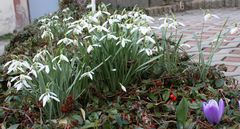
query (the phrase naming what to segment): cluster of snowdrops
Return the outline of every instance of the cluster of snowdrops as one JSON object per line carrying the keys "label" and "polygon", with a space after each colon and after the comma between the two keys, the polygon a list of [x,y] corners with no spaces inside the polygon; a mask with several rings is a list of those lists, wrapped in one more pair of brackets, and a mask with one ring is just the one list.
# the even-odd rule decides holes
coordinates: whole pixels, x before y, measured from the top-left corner
{"label": "cluster of snowdrops", "polygon": [[[63,21],[59,20],[59,16],[55,15],[50,18],[43,18],[39,20],[41,25],[40,29],[42,32],[41,39],[49,43],[32,58],[28,57],[23,57],[7,62],[4,66],[8,75],[12,77],[9,81],[9,88],[15,88],[19,93],[30,95],[34,102],[39,102],[43,107],[41,111],[41,119],[48,119],[59,118],[62,114],[61,109],[68,96],[72,96],[76,100],[84,96],[88,96],[88,91],[90,87],[97,84],[95,91],[115,92],[120,90],[127,92],[130,85],[135,80],[160,60],[164,60],[163,55],[170,49],[175,49],[175,46],[171,46],[168,42],[158,43],[156,34],[153,29],[149,25],[154,19],[148,16],[141,11],[137,10],[117,12],[110,14],[105,5],[101,5],[96,13],[90,12],[85,15],[79,20],[75,20],[71,17],[69,8],[62,11],[63,17]],[[203,112],[208,121],[212,124],[218,124],[224,113],[224,102],[221,98],[218,104],[215,100],[211,100],[207,103],[203,102]],[[154,27],[154,29],[158,29],[166,35],[167,31],[171,29],[177,29],[185,24],[178,22],[173,18],[167,17],[160,19],[164,22],[158,27]],[[204,19],[206,21],[212,18],[219,18],[215,15],[206,12]],[[175,50],[179,52],[181,47],[190,47],[186,44],[179,44]],[[239,29],[233,28],[230,33],[234,33]],[[85,116],[84,109],[81,109],[83,115]],[[59,42],[53,42],[57,40]],[[162,38],[167,38],[163,36]]]}

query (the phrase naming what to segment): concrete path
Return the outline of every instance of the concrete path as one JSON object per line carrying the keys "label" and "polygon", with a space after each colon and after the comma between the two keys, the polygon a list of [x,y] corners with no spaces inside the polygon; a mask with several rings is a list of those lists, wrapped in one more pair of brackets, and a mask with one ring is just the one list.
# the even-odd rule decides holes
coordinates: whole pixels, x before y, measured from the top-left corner
{"label": "concrete path", "polygon": [[[213,40],[216,38],[220,31],[227,18],[228,20],[227,25],[225,29],[225,31],[230,28],[234,27],[235,23],[238,23],[240,28],[240,9],[234,8],[222,8],[220,9],[216,9],[210,10],[212,14],[216,14],[221,18],[219,19],[211,19],[205,23],[204,32],[202,36],[203,41],[202,44],[202,49],[204,53],[206,60],[211,52],[211,47],[213,43]],[[239,80],[240,80],[240,30],[239,28],[239,32],[236,34],[231,35],[231,34],[226,35],[225,40],[217,51],[213,59],[212,65],[225,64],[227,64],[226,65],[228,69],[226,73],[224,74],[227,76],[232,76]],[[195,59],[198,54],[197,41],[194,35],[199,35],[202,29],[203,23],[203,11],[201,10],[189,10],[191,11],[181,12],[176,14],[176,17],[178,21],[184,23],[186,27],[181,27],[177,36],[179,37],[182,32],[183,36],[183,43],[185,43],[191,45],[191,48],[187,50],[190,54],[195,55]],[[160,25],[160,23],[157,19],[160,17],[156,17],[156,20],[153,26]]]}
{"label": "concrete path", "polygon": [[9,42],[10,41],[0,41],[0,56],[4,53],[4,49],[5,47]]}

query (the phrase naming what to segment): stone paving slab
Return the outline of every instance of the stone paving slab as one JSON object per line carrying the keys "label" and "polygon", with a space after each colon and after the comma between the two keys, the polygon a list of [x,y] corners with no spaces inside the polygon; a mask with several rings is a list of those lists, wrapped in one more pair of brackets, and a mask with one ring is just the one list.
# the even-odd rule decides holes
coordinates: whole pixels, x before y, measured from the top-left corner
{"label": "stone paving slab", "polygon": [[9,42],[10,41],[0,41],[0,56],[4,53],[4,49],[5,47]]}
{"label": "stone paving slab", "polygon": [[[218,15],[221,19],[211,19],[204,24],[204,28],[202,36],[203,41],[202,44],[202,49],[204,52],[205,58],[206,60],[212,51],[211,46],[214,45],[213,39],[216,39],[224,24],[227,19],[227,24],[223,31],[228,31],[235,26],[236,23],[240,24],[240,9],[236,8],[222,8],[220,9],[214,9],[210,10],[211,13]],[[230,35],[232,34],[225,35],[224,41],[219,48],[213,58],[212,65],[226,64],[229,70],[224,74],[227,76],[232,76],[240,81],[240,31],[236,34]],[[179,37],[182,33],[183,35],[182,42],[190,45],[192,47],[186,51],[195,57],[194,59],[197,60],[198,52],[198,48],[197,46],[198,42],[195,37],[202,31],[203,21],[204,14],[202,10],[189,10],[191,11],[180,12],[175,14],[178,21],[184,23],[186,26],[179,28],[178,32],[180,32],[175,36]],[[155,17],[155,22],[151,26],[157,26],[162,23],[158,20],[160,17]],[[160,35],[162,33],[156,32]]]}

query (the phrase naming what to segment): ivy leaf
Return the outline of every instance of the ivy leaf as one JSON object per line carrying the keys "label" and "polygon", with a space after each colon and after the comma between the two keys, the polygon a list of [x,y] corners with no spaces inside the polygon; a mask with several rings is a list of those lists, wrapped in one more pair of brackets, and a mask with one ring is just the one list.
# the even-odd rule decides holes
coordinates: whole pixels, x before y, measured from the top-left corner
{"label": "ivy leaf", "polygon": [[168,100],[170,95],[170,91],[168,90],[164,92],[163,95],[163,100],[166,101]]}
{"label": "ivy leaf", "polygon": [[223,85],[224,87],[225,81],[224,79],[219,79],[215,81],[215,86],[218,88],[222,87]]}
{"label": "ivy leaf", "polygon": [[177,121],[178,129],[180,129],[184,128],[184,126],[187,120],[188,106],[188,101],[184,98],[182,98],[182,99],[177,107],[176,111],[176,115]]}

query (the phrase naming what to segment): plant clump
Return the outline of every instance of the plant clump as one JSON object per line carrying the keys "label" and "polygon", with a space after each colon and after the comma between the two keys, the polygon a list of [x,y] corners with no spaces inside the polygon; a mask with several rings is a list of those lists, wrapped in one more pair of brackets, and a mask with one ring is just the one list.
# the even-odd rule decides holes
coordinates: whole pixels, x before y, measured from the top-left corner
{"label": "plant clump", "polygon": [[[41,18],[33,24],[34,32],[30,32],[24,35],[24,31],[14,38],[7,53],[18,54],[6,60],[2,66],[0,85],[1,90],[0,119],[2,127],[39,128],[134,128],[154,128],[223,128],[238,127],[239,119],[238,94],[239,88],[232,83],[228,84],[220,69],[215,68],[210,66],[211,60],[205,61],[201,50],[201,40],[199,40],[199,63],[194,62],[184,49],[188,44],[182,44],[181,39],[168,34],[171,29],[175,30],[185,25],[172,17],[160,18],[163,23],[160,27],[152,27],[148,24],[155,19],[135,8],[130,11],[123,10],[110,13],[106,5],[100,4],[97,12],[86,12],[80,17],[76,17],[76,8],[64,8],[73,1],[64,0],[60,6],[64,9],[50,16]],[[218,43],[212,48],[217,49],[227,32],[223,28],[217,38]],[[211,118],[212,114],[208,110],[212,107],[217,110],[216,119]],[[162,36],[158,37],[152,28],[160,30]],[[215,103],[218,98],[221,103],[221,108]],[[22,42],[33,45],[15,44],[17,42]]]}

